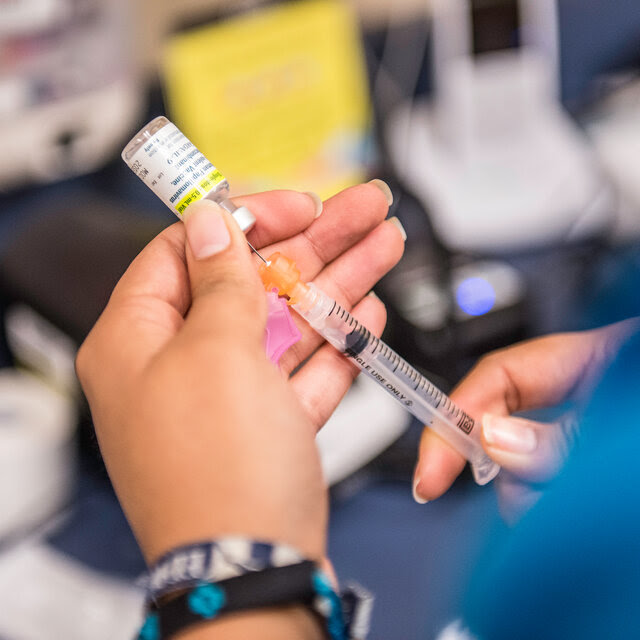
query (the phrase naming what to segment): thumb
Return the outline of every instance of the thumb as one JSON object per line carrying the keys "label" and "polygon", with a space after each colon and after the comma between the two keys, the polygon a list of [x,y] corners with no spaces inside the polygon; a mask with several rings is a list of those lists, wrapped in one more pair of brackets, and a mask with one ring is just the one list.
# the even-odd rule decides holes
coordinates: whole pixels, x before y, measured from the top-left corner
{"label": "thumb", "polygon": [[213,201],[203,200],[189,206],[184,217],[187,240],[186,254],[192,297],[192,301],[185,328],[218,341],[223,337],[262,345],[266,320],[266,299],[244,235],[237,223],[229,213]]}
{"label": "thumb", "polygon": [[492,459],[513,475],[528,482],[540,483],[550,480],[557,474],[566,458],[571,444],[571,439],[561,423],[542,423],[516,417],[484,414],[482,421],[482,434],[483,446]]}

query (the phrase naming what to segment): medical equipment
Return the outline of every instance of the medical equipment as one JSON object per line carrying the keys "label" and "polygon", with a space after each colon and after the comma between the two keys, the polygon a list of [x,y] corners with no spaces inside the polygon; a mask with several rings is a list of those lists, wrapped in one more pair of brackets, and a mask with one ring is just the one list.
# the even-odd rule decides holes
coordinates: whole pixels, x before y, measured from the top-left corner
{"label": "medical equipment", "polygon": [[614,196],[582,131],[563,109],[559,100],[559,47],[558,14],[559,0],[433,0],[431,38],[434,90],[429,99],[416,99],[400,105],[388,119],[385,134],[389,155],[398,176],[423,203],[443,244],[455,252],[490,254],[586,240],[601,235],[610,224]]}
{"label": "medical equipment", "polygon": [[122,152],[122,158],[136,175],[181,219],[188,206],[194,202],[204,198],[212,200],[231,213],[245,233],[255,225],[255,218],[247,207],[237,207],[229,198],[229,184],[225,177],[215,167],[174,124],[165,117],[161,116],[154,119],[138,132]]}
{"label": "medical equipment", "polygon": [[[482,448],[476,423],[425,377],[361,324],[343,308],[313,285],[300,282],[300,274],[292,261],[277,253],[267,262],[250,243],[250,248],[263,262],[260,273],[268,293],[275,289],[282,296],[287,296],[293,309],[333,346],[348,357],[364,372],[386,390],[411,413],[446,440],[471,463],[477,484],[485,484],[496,476],[500,467],[489,458]],[[161,116],[155,119],[142,129],[123,150],[122,157],[136,175],[163,200],[181,220],[189,205],[203,198],[214,200],[232,214],[246,233],[256,221],[247,207],[236,207],[229,198],[229,184],[224,177],[172,122]]]}
{"label": "medical equipment", "polygon": [[411,413],[448,442],[471,463],[475,480],[479,484],[486,484],[496,476],[500,468],[484,451],[480,443],[478,426],[474,419],[454,404],[451,399],[365,327],[335,301],[311,283],[305,284],[300,281],[300,273],[293,262],[277,252],[266,262],[260,266],[260,274],[267,291],[277,289],[280,295],[286,295],[293,309],[333,346],[348,357],[367,375],[393,396]]}

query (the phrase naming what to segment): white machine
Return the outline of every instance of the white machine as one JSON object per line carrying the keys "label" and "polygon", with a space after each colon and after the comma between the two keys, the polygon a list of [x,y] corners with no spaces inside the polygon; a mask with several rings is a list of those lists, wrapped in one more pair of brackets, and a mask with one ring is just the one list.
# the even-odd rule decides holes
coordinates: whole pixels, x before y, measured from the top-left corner
{"label": "white machine", "polygon": [[92,171],[114,156],[123,139],[134,125],[140,114],[142,98],[134,72],[130,11],[132,5],[125,0],[83,0],[0,0],[0,136],[4,160],[0,165],[0,188],[4,189],[33,182],[45,182]]}
{"label": "white machine", "polygon": [[640,155],[640,80],[636,76],[632,79],[622,77],[621,86],[611,92],[609,96],[599,107],[587,126],[587,130],[604,169],[616,188],[617,195],[616,222],[612,232],[612,239],[621,243],[637,240],[640,236],[640,169],[638,162]]}
{"label": "white machine", "polygon": [[435,95],[431,102],[400,107],[385,132],[395,167],[430,212],[435,227],[444,242],[453,250],[494,251],[532,247],[554,242],[579,239],[599,232],[608,224],[613,207],[610,187],[599,171],[597,160],[581,132],[561,107],[558,97],[558,26],[556,0],[432,0]]}

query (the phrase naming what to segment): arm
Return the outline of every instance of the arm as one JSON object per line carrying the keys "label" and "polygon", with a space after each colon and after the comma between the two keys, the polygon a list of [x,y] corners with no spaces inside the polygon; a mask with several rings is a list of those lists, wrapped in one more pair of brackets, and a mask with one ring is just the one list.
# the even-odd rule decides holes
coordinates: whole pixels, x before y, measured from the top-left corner
{"label": "arm", "polygon": [[325,640],[326,637],[317,623],[305,609],[291,607],[280,610],[258,611],[251,611],[222,618],[215,624],[206,624],[176,636],[176,640],[247,640],[247,638],[260,638],[260,640],[281,640],[285,638],[300,640]]}

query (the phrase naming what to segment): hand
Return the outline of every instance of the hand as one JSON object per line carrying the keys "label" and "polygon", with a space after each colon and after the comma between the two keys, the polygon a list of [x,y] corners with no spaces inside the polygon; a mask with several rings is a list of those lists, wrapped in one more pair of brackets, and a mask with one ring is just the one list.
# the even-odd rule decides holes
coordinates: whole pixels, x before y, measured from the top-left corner
{"label": "hand", "polygon": [[[315,433],[332,412],[358,371],[305,325],[299,324],[304,338],[281,361],[284,377],[265,357],[263,342],[266,313],[265,295],[242,233],[229,215],[210,203],[192,206],[186,224],[178,223],[165,230],[142,251],[119,282],[102,316],[79,351],[77,370],[90,404],[101,449],[113,484],[148,562],[152,562],[167,549],[192,541],[234,533],[292,544],[312,558],[321,559],[325,551],[327,500],[314,440]],[[292,192],[274,192],[238,199],[252,210],[259,221],[248,239],[267,256],[278,250],[295,260],[304,280],[312,280],[375,331],[383,330],[386,310],[377,299],[365,296],[377,280],[399,260],[404,244],[399,228],[385,218],[388,206],[382,190],[371,184],[348,189],[326,202],[323,214],[315,220],[315,204],[309,196]],[[286,375],[305,362],[289,382]]]}
{"label": "hand", "polygon": [[[492,353],[482,359],[462,381],[452,394],[453,401],[475,418],[481,420],[482,444],[488,455],[503,467],[496,481],[502,513],[508,521],[513,521],[541,495],[533,486],[548,481],[557,473],[567,455],[574,434],[565,421],[547,424],[510,416],[517,412],[556,405],[568,399],[579,400],[589,393],[606,365],[617,352],[623,340],[638,328],[638,321],[633,320],[582,333],[558,334],[529,341]],[[450,446],[427,427],[423,432],[414,479],[414,493],[419,501],[436,499],[447,490],[464,467],[466,461]]]}

